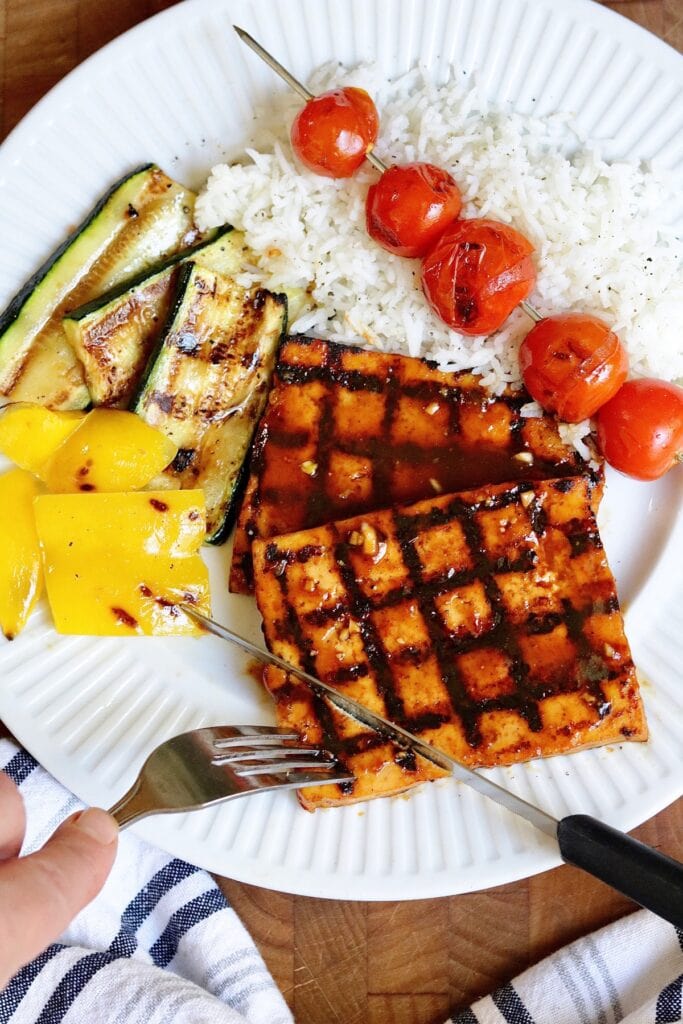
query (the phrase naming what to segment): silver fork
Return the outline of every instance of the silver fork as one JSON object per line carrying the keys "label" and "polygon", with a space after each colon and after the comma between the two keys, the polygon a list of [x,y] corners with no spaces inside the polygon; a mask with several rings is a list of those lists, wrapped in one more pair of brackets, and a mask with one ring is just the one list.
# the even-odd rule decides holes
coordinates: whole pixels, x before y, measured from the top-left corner
{"label": "silver fork", "polygon": [[157,746],[145,761],[132,787],[109,811],[123,828],[135,821],[152,814],[193,810],[252,793],[350,781],[353,777],[341,770],[333,755],[325,750],[302,743],[296,733],[272,727],[243,725],[201,728],[178,735]]}

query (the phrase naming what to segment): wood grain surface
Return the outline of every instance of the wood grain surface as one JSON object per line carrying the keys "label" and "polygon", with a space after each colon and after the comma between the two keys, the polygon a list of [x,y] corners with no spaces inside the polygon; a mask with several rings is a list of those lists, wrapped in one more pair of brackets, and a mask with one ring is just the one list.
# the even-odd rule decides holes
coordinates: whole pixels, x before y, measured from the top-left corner
{"label": "wood grain surface", "polygon": [[[300,1024],[436,1024],[453,1011],[489,991],[565,943],[634,909],[624,898],[575,869],[563,867],[520,882],[482,892],[450,898],[392,903],[349,903],[288,896],[222,879],[218,882],[255,939]],[[84,58],[136,23],[174,4],[167,0],[0,0],[0,125],[3,138],[46,91]],[[683,51],[683,0],[626,0],[606,4]],[[636,837],[683,860],[683,804],[681,800],[635,831]]]}

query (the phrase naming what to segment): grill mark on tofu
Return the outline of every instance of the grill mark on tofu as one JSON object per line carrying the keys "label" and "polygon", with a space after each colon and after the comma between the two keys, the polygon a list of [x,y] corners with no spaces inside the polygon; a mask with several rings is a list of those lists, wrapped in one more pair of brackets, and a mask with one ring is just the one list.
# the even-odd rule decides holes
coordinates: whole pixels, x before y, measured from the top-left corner
{"label": "grill mark on tofu", "polygon": [[[328,393],[322,407],[318,430],[317,443],[314,457],[310,461],[315,467],[314,473],[321,481],[325,480],[328,469],[332,446],[334,442],[334,392]],[[329,502],[325,494],[324,487],[312,488],[307,504],[306,515],[306,521],[313,522],[324,519]],[[320,371],[332,377],[338,370],[339,357],[336,350],[326,349]]]}
{"label": "grill mark on tofu", "polygon": [[574,533],[570,537],[572,556],[573,558],[593,548],[603,549],[602,541],[597,530],[588,530],[588,531]]}
{"label": "grill mark on tofu", "polygon": [[[419,557],[414,545],[415,526],[410,517],[397,514],[395,518],[397,535],[411,582],[416,593],[417,604],[428,631],[431,642],[429,650],[434,650],[439,667],[441,678],[449,693],[454,713],[459,714],[463,722],[467,739],[471,746],[477,746],[481,740],[477,722],[477,712],[468,696],[455,664],[448,656],[449,638],[445,625],[438,612],[434,597],[419,591],[423,576],[422,567]],[[440,515],[434,519],[442,519]]]}
{"label": "grill mark on tofu", "polygon": [[610,678],[611,673],[603,658],[591,648],[583,631],[583,627],[587,616],[587,612],[574,609],[569,600],[563,599],[563,611],[569,637],[575,642],[579,655],[578,665],[581,676],[581,682],[591,696],[597,712],[600,718],[605,718],[611,708],[611,703],[605,696],[601,682]]}
{"label": "grill mark on tofu", "polygon": [[335,559],[348,596],[349,607],[352,615],[358,624],[364,651],[368,661],[375,674],[378,692],[383,699],[386,710],[386,716],[407,728],[408,722],[403,703],[395,689],[391,668],[379,634],[370,617],[371,606],[360,589],[354,572],[350,564],[350,546],[342,540],[339,532],[336,531]]}
{"label": "grill mark on tofu", "polygon": [[[402,450],[397,450],[397,446],[378,447],[374,452],[365,445],[355,446],[347,443],[341,446],[341,450],[353,454],[370,457],[374,454],[375,470],[371,500],[372,508],[382,503],[381,495],[391,493],[391,478],[392,470],[397,460],[416,463],[419,457],[417,446],[401,446]],[[390,438],[400,396],[400,385],[392,368],[390,370],[386,384],[386,402],[381,437]]]}
{"label": "grill mark on tofu", "polygon": [[[495,574],[501,572],[508,574],[523,574],[534,569],[535,559],[530,566],[522,560],[500,559],[492,563],[486,554],[486,548],[476,518],[480,506],[457,502],[456,516],[462,527],[474,559],[479,576],[484,579],[484,589],[493,613],[495,624],[487,640],[498,650],[503,651],[510,657],[510,671],[516,687],[515,697],[494,703],[509,710],[518,710],[527,720],[532,731],[540,732],[542,724],[538,709],[529,687],[529,672],[510,622]],[[503,507],[510,507],[519,500],[520,487],[509,488],[507,496],[510,500]],[[477,746],[482,738],[478,732],[470,742],[472,746]]]}
{"label": "grill mark on tofu", "polygon": [[529,397],[519,391],[492,398],[471,372],[445,373],[429,361],[382,353],[310,339],[289,339],[281,349],[270,399],[256,437],[245,496],[237,526],[230,583],[233,592],[250,592],[253,585],[251,546],[254,540],[313,526],[366,511],[489,483],[562,477],[587,470],[577,453],[561,441],[554,421],[547,417],[529,421],[519,411]]}
{"label": "grill mark on tofu", "polygon": [[[474,767],[506,764],[628,738],[645,739],[647,730],[614,583],[602,549],[591,503],[596,483],[586,476],[560,481],[493,485],[315,528],[255,544],[256,592],[269,648],[291,660],[295,651],[303,668],[343,690]],[[360,726],[346,733],[327,705],[318,719],[322,740],[357,777],[354,792],[335,796],[325,787],[303,792],[302,803],[311,808],[396,792],[437,775],[439,771],[394,746]],[[280,725],[296,729],[302,720],[302,689],[290,683],[274,688]],[[366,526],[387,548],[372,555],[350,539]],[[352,624],[361,647],[346,647],[331,627],[340,622]],[[323,577],[323,592],[313,595],[306,581]],[[309,628],[326,638],[312,649]],[[335,652],[341,652],[345,663],[333,668]]]}

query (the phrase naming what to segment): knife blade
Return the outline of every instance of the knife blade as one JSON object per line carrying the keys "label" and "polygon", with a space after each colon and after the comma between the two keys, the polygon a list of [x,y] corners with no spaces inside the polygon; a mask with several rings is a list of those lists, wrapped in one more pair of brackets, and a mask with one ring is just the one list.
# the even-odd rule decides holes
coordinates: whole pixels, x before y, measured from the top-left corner
{"label": "knife blade", "polygon": [[559,820],[477,772],[466,767],[438,748],[383,717],[314,676],[243,637],[226,626],[218,623],[189,605],[183,603],[182,608],[186,613],[209,632],[234,644],[259,660],[277,667],[306,683],[314,693],[327,700],[344,713],[405,749],[413,751],[486,797],[494,801],[509,811],[523,817],[539,830],[557,840]]}

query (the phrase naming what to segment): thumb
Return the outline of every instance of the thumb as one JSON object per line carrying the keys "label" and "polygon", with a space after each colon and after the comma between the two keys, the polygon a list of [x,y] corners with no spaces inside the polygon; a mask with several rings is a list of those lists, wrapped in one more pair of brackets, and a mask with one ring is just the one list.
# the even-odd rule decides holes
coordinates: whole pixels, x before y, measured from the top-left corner
{"label": "thumb", "polygon": [[73,816],[61,825],[42,849],[25,857],[13,859],[0,864],[0,905],[3,909],[3,925],[0,931],[0,989],[16,971],[58,937],[80,910],[92,900],[102,887],[112,867],[117,849],[118,826],[115,820],[103,810],[92,808]]}

